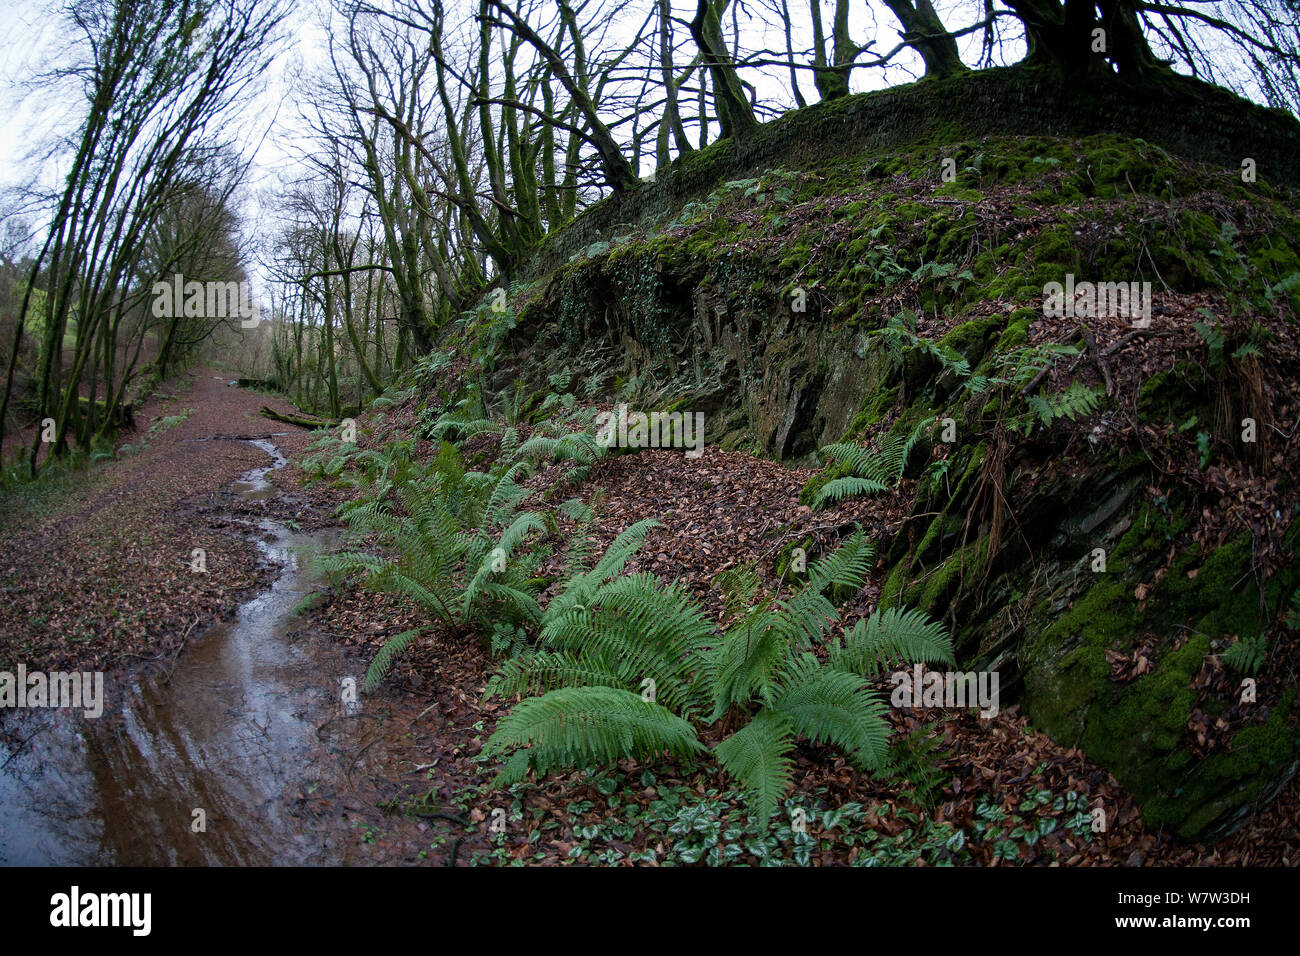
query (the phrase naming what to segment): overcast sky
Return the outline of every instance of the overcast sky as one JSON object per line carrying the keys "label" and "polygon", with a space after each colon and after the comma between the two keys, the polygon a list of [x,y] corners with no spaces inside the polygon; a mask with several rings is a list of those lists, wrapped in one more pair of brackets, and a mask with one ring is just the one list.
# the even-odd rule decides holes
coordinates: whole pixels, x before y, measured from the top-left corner
{"label": "overcast sky", "polygon": [[[38,175],[43,186],[56,187],[66,166],[42,159],[39,150],[60,133],[67,135],[75,129],[85,108],[78,92],[65,84],[61,100],[33,85],[43,72],[67,60],[68,27],[59,12],[63,0],[0,0],[0,102],[5,120],[0,129],[0,216],[12,213],[15,198],[9,189]],[[301,77],[325,66],[327,35],[324,25],[329,0],[296,0],[288,27],[292,39],[272,67],[265,90],[233,120],[237,135],[256,159],[246,199],[249,228],[266,230],[268,206],[257,201],[296,176],[302,165],[294,159],[306,146],[299,117]],[[780,5],[780,0],[745,0],[738,21],[741,51],[785,50],[784,29],[767,7]],[[880,55],[898,43],[897,25],[881,4],[854,3],[850,34],[859,42],[873,38],[874,46],[864,59]],[[744,79],[755,84],[764,103],[784,108],[794,105],[787,69],[770,68],[765,72],[745,70]],[[853,75],[854,91],[907,82],[918,59],[908,50],[896,69],[857,69]],[[982,14],[978,0],[942,0],[935,4],[949,29],[960,29]],[[811,46],[807,0],[786,0],[795,20],[793,41],[796,50]],[[615,21],[608,47],[619,41],[618,31],[632,32],[654,5],[643,0],[621,21]],[[974,62],[980,52],[979,32],[959,39],[967,63]],[[809,72],[800,73],[805,97],[811,102],[817,100]],[[1023,55],[1018,41],[1000,52],[1008,63]],[[688,17],[694,0],[674,0],[676,14]],[[833,3],[824,0],[824,20],[829,31]],[[452,10],[469,7],[471,0],[446,0]],[[732,37],[730,11],[724,29]],[[459,19],[465,20],[472,10],[462,9]],[[881,6],[883,13],[872,14],[872,6]],[[39,227],[40,216],[29,223]]]}
{"label": "overcast sky", "polygon": [[[38,167],[46,184],[56,183],[60,171],[34,161],[31,149],[47,142],[54,131],[67,132],[74,128],[84,105],[70,98],[62,102],[53,101],[46,90],[32,95],[33,80],[66,58],[67,27],[58,15],[59,0],[0,0],[0,101],[6,121],[0,125],[0,187],[27,181]],[[293,39],[289,50],[275,62],[267,91],[245,112],[249,138],[258,143],[257,166],[263,178],[280,174],[292,162],[293,144],[298,139],[297,112],[294,96],[301,71],[323,64],[326,37],[321,25],[327,0],[304,0],[295,5],[291,27]],[[785,43],[777,24],[762,19],[763,7],[751,4],[747,7],[755,16],[740,15],[741,49],[779,48]],[[854,35],[859,40],[875,35],[878,50],[898,42],[892,22],[873,23],[866,15],[869,8],[866,3],[855,6]],[[775,105],[793,105],[787,78],[767,79],[752,69],[744,77],[758,86],[763,99]],[[883,85],[884,78],[874,69],[855,72],[855,87],[863,89]],[[811,42],[799,34],[806,32],[806,12],[795,28],[795,46]],[[809,73],[800,77],[809,100],[816,100]],[[272,134],[263,141],[260,134],[270,125]],[[804,6],[803,0],[790,3],[796,12]]]}

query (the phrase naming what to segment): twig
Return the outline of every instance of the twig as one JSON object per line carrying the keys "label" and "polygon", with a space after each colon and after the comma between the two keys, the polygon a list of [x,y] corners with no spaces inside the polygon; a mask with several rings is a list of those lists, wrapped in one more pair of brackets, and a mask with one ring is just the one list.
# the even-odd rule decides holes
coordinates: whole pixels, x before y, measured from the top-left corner
{"label": "twig", "polygon": [[1174,330],[1145,329],[1135,329],[1122,336],[1104,350],[1101,354],[1106,357],[1112,355],[1130,341],[1136,338],[1145,336],[1158,337],[1171,337],[1177,334]]}
{"label": "twig", "polygon": [[199,617],[198,614],[183,635],[180,643],[172,656],[171,663],[171,668],[161,682],[164,686],[168,684],[174,673],[180,654],[183,650],[190,634],[199,621]]}
{"label": "twig", "polygon": [[[1042,382],[1055,368],[1055,363],[1053,362],[1044,367],[1034,378],[1021,389],[1021,395],[1026,396],[1031,395],[1040,386]],[[1079,333],[1079,328],[1075,327],[1067,335],[1062,337],[1065,342],[1072,341]]]}
{"label": "twig", "polygon": [[778,550],[789,540],[814,534],[821,531],[840,530],[856,526],[854,522],[842,522],[838,524],[830,524],[806,529],[802,531],[789,533],[778,540],[772,548],[760,555],[760,561]]}
{"label": "twig", "polygon": [[1102,373],[1105,382],[1107,397],[1114,395],[1114,386],[1110,370],[1103,356],[1098,351],[1095,337],[1090,330],[1084,328],[1084,334],[1086,353],[1090,355]]}

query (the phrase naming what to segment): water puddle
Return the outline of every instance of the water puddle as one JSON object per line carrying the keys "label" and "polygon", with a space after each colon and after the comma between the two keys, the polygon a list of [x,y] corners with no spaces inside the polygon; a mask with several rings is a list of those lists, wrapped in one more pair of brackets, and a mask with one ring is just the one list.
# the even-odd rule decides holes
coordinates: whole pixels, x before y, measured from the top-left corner
{"label": "water puddle", "polygon": [[[192,639],[169,673],[106,684],[104,714],[91,720],[76,711],[30,709],[10,715],[0,736],[0,864],[326,864],[348,862],[355,842],[304,810],[305,796],[322,787],[337,794],[351,765],[337,754],[371,749],[376,722],[342,715],[341,680],[360,676],[339,650],[321,639],[293,642],[294,609],[318,584],[298,560],[302,549],[326,549],[335,541],[333,532],[300,533],[266,517],[256,527],[263,558],[281,569],[272,588],[242,605],[236,618]],[[267,500],[277,493],[267,475],[288,462],[271,440],[251,441],[272,456],[273,464],[248,471],[233,487],[245,500]]]}
{"label": "water puddle", "polygon": [[242,497],[249,500],[267,500],[275,497],[277,492],[274,486],[268,479],[269,473],[287,465],[287,460],[276,445],[268,439],[256,439],[248,442],[273,457],[272,464],[246,472],[232,487]]}

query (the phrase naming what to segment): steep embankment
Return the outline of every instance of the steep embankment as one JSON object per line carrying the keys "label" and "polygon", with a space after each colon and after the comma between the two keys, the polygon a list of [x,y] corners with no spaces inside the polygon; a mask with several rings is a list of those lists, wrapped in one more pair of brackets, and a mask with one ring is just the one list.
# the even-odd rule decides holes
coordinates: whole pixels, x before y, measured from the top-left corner
{"label": "steep embankment", "polygon": [[[879,604],[920,606],[949,624],[964,668],[993,668],[1034,725],[1107,767],[1140,802],[1147,825],[1202,838],[1227,831],[1293,777],[1297,765],[1296,638],[1285,612],[1295,590],[1297,373],[1296,313],[1300,299],[1295,122],[1216,93],[1202,99],[1180,88],[1147,97],[1058,90],[1031,76],[998,73],[949,88],[923,84],[834,105],[777,123],[743,154],[728,144],[682,162],[674,176],[621,204],[602,204],[550,243],[507,297],[504,317],[486,304],[463,331],[476,356],[467,372],[526,421],[555,390],[642,408],[704,412],[709,443],[807,464],[822,445],[847,441],[880,451],[916,435],[901,481],[884,495],[827,506],[820,528],[861,520],[878,538],[881,558],[867,591]],[[1083,308],[1045,315],[1046,289],[1075,282],[1151,282],[1150,326]],[[763,528],[766,575],[786,571],[793,523]],[[799,500],[812,507],[829,480],[850,473],[840,464],[812,477]]]}

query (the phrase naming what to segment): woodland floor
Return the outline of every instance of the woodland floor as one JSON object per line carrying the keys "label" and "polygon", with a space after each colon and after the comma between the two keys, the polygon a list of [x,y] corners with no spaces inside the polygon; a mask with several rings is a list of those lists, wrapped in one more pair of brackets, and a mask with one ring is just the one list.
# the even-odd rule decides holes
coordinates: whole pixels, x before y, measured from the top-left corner
{"label": "woodland floor", "polygon": [[[258,507],[305,530],[326,526],[342,492],[303,480],[294,464],[271,475],[282,493],[269,505],[239,501],[228,489],[241,472],[266,463],[265,454],[243,442],[207,438],[279,433],[274,440],[291,461],[303,455],[310,434],[258,416],[261,404],[292,412],[287,402],[231,387],[214,369],[197,369],[137,411],[136,453],[102,463],[42,500],[2,501],[0,662],[24,661],[30,669],[135,669],[169,661],[212,622],[227,616],[274,577],[231,517]],[[610,776],[572,773],[501,793],[490,786],[496,768],[475,759],[506,703],[481,697],[495,664],[478,644],[442,637],[418,646],[402,660],[378,695],[363,702],[381,737],[383,758],[348,776],[349,788],[283,796],[296,812],[359,829],[370,863],[629,862],[682,836],[654,823],[611,826],[611,821],[651,821],[667,799],[727,800],[727,785],[715,771],[625,765],[616,798]],[[901,784],[870,779],[815,747],[799,748],[796,792],[825,807],[857,803],[881,839],[902,838],[922,820],[970,828],[990,802],[1028,822],[1052,812],[1034,794],[1082,793],[1084,805],[1107,808],[1107,832],[1087,835],[1059,827],[1035,842],[1020,862],[1057,865],[1290,865],[1300,862],[1300,777],[1235,834],[1213,845],[1191,844],[1144,828],[1133,800],[1105,770],[1029,728],[1014,706],[987,720],[958,711],[942,713],[938,725],[948,754],[940,766],[945,779],[931,806],[919,805]],[[631,567],[683,579],[717,613],[710,581],[720,570],[773,551],[771,529],[786,525],[829,541],[853,521],[887,535],[899,519],[879,503],[851,503],[828,517],[798,505],[797,494],[811,472],[710,448],[694,469],[681,469],[675,453],[656,451],[614,458],[576,492],[588,502],[598,487],[596,533],[606,542],[633,521],[651,514],[662,522]],[[386,638],[410,626],[414,611],[397,599],[358,589],[333,593],[303,620],[305,636],[339,642],[357,656],[359,673]],[[862,845],[832,838],[814,840],[810,862],[852,863]],[[498,806],[534,822],[493,835],[487,824]],[[892,714],[900,730],[921,725],[923,713],[900,710]],[[869,610],[876,596],[867,588],[847,610],[851,617]],[[986,845],[970,843],[971,862],[999,864]],[[189,571],[191,550],[206,550],[208,574]],[[389,425],[413,422],[413,406],[390,415]],[[178,425],[149,429],[186,409],[194,411]],[[591,852],[601,831],[605,856]]]}

